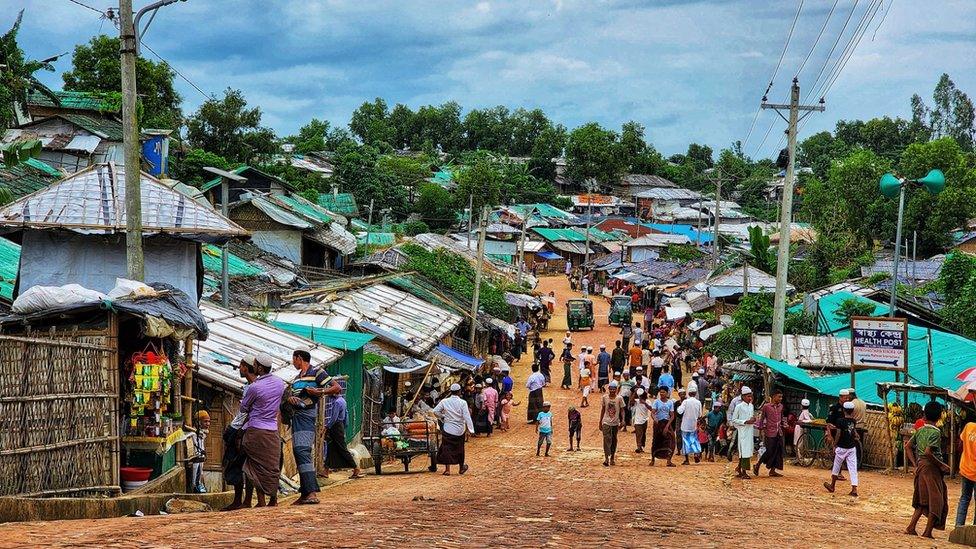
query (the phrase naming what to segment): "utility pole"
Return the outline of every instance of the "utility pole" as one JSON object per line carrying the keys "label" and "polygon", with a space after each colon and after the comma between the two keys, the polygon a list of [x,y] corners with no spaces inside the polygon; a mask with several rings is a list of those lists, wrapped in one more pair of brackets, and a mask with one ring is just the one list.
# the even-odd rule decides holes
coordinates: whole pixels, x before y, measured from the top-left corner
{"label": "utility pole", "polygon": [[[789,263],[790,234],[795,173],[795,158],[797,123],[814,111],[824,112],[823,98],[818,105],[810,106],[799,105],[800,90],[797,78],[794,78],[791,88],[791,96],[789,105],[761,103],[761,109],[772,109],[788,122],[788,160],[782,198],[780,217],[780,237],[778,250],[771,343],[771,358],[781,361],[783,350],[783,335],[785,322],[786,288]],[[784,117],[781,111],[789,110],[788,118]],[[804,112],[803,117],[798,116],[800,111]]]}
{"label": "utility pole", "polygon": [[517,285],[521,285],[523,279],[524,259],[524,255],[526,235],[528,227],[528,222],[535,210],[535,206],[533,206],[524,214],[522,228],[518,250],[518,256]]}
{"label": "utility pole", "polygon": [[482,279],[484,263],[485,245],[488,211],[487,205],[482,210],[479,225],[479,234],[477,252],[477,257],[476,274],[472,298],[471,321],[471,328],[469,332],[469,351],[473,353],[474,349],[477,319],[477,315],[479,306],[480,286]]}
{"label": "utility pole", "polygon": [[471,240],[471,235],[473,228],[472,226],[473,222],[473,193],[469,195],[468,215],[467,226],[467,246],[470,250]]}
{"label": "utility pole", "polygon": [[[581,287],[584,277],[589,259],[590,245],[590,232],[592,221],[592,206],[593,180],[591,179],[587,184],[588,211],[587,215],[586,234],[584,257],[584,261],[581,267]],[[589,292],[587,290],[584,295]]]}
{"label": "utility pole", "polygon": [[139,129],[136,115],[137,86],[135,69],[137,41],[133,18],[132,0],[120,0],[119,7],[120,37],[121,41],[120,58],[121,64],[123,144],[126,219],[126,252],[127,278],[138,281],[144,281],[144,260],[142,240],[142,219],[140,173]]}
{"label": "utility pole", "polygon": [[720,167],[716,167],[718,178],[716,182],[715,212],[714,215],[714,262],[715,268],[717,268],[720,260],[720,240],[719,235],[720,213],[721,190],[723,181]]}

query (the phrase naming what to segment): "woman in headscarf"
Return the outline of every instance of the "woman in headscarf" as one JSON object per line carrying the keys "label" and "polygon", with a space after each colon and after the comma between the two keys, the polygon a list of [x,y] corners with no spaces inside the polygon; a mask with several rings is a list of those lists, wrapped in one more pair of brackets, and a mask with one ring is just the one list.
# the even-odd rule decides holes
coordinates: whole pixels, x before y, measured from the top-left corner
{"label": "woman in headscarf", "polygon": [[560,358],[563,364],[563,378],[561,384],[561,388],[566,389],[572,389],[572,365],[575,360],[571,352],[572,345],[571,341],[565,345]]}

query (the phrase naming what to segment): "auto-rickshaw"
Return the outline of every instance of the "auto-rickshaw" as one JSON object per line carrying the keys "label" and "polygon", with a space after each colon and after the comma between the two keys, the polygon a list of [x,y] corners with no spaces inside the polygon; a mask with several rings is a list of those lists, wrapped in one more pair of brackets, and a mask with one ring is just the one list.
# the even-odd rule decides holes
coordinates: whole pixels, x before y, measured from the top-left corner
{"label": "auto-rickshaw", "polygon": [[575,331],[585,328],[594,329],[594,318],[592,301],[588,299],[569,299],[567,302],[567,316],[568,330]]}
{"label": "auto-rickshaw", "polygon": [[633,312],[631,298],[632,297],[624,295],[618,295],[611,298],[609,317],[609,324],[614,325],[631,324]]}

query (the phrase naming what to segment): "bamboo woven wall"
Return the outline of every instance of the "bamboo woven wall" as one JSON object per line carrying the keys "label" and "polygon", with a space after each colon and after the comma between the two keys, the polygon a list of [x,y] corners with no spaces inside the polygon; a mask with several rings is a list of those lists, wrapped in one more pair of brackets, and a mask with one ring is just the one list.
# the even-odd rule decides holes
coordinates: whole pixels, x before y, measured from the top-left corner
{"label": "bamboo woven wall", "polygon": [[885,438],[885,434],[887,430],[887,418],[885,413],[881,411],[868,410],[865,415],[864,427],[867,431],[862,447],[862,458],[865,465],[880,468],[889,466],[890,458],[890,451],[888,443]]}
{"label": "bamboo woven wall", "polygon": [[98,331],[62,331],[28,332],[20,336],[0,335],[0,495],[68,495],[94,492],[118,492],[118,423],[119,375],[114,336],[110,328]]}

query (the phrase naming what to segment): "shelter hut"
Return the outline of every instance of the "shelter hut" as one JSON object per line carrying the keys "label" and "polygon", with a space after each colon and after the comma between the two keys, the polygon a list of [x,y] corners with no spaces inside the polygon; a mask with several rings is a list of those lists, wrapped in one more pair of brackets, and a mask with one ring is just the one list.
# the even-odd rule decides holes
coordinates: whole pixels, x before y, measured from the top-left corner
{"label": "shelter hut", "polygon": [[[123,170],[111,163],[93,166],[0,209],[0,229],[22,241],[19,273],[10,293],[15,298],[31,291],[34,298],[14,302],[14,315],[0,322],[4,335],[0,336],[3,375],[11,379],[32,378],[37,383],[0,385],[0,406],[11,406],[0,417],[11,423],[2,430],[11,434],[0,446],[0,466],[14,477],[3,490],[4,495],[23,494],[48,495],[117,494],[125,487],[120,481],[120,466],[144,466],[152,470],[151,478],[168,477],[181,451],[182,423],[193,414],[192,395],[193,341],[207,339],[207,326],[197,308],[203,277],[200,248],[203,243],[219,243],[248,233],[213,210],[169,188],[145,173],[140,174],[146,271],[152,289],[140,286],[141,298],[116,289],[118,278],[125,276],[125,191]],[[58,291],[61,304],[37,298],[54,291],[34,289],[68,284],[79,284],[84,292]],[[108,299],[105,293],[124,297]]]}
{"label": "shelter hut", "polygon": [[[244,165],[229,172],[247,179],[244,181],[228,180],[228,196],[231,204],[243,199],[244,195],[251,194],[261,194],[282,195],[288,192],[297,192],[297,188],[289,182],[250,166]],[[200,185],[200,189],[207,197],[211,204],[221,205],[221,176]]]}

